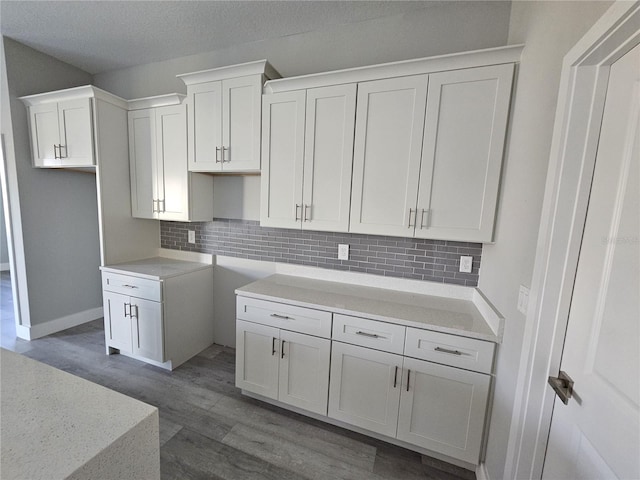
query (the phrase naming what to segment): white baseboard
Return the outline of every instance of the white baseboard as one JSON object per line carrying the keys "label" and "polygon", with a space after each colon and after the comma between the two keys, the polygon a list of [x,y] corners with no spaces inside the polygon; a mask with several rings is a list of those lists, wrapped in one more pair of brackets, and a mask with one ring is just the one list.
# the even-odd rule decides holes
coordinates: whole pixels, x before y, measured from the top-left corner
{"label": "white baseboard", "polygon": [[16,327],[16,333],[19,338],[26,340],[33,340],[39,338],[91,321],[98,319],[103,317],[103,307],[97,307],[91,309],[31,326],[20,325]]}
{"label": "white baseboard", "polygon": [[487,471],[485,463],[482,463],[476,467],[476,479],[479,480],[490,480],[490,477]]}
{"label": "white baseboard", "polygon": [[10,265],[7,261],[6,263],[0,263],[0,271],[6,271],[10,270]]}

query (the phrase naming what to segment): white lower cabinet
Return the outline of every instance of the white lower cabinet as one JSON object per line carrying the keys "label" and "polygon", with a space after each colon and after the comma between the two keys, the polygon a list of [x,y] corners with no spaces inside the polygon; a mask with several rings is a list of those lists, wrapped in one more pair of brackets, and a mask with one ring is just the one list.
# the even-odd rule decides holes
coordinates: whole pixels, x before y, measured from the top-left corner
{"label": "white lower cabinet", "polygon": [[312,412],[327,415],[327,394],[329,378],[330,340],[245,321],[237,320],[236,330],[237,334],[236,351],[236,387]]}

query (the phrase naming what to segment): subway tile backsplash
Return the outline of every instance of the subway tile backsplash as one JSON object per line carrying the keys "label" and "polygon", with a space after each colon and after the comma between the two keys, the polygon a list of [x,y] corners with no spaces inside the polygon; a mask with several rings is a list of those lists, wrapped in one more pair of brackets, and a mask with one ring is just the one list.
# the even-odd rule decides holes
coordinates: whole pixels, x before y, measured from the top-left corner
{"label": "subway tile backsplash", "polygon": [[[261,227],[258,221],[215,219],[211,222],[161,222],[161,246],[165,248],[273,262],[281,262],[316,267],[470,286],[477,286],[483,244],[475,243],[342,233],[307,231]],[[460,273],[458,269],[460,255],[473,255],[473,273]],[[350,244],[349,260],[337,260],[338,244]],[[195,230],[195,244],[188,243],[188,230]]]}

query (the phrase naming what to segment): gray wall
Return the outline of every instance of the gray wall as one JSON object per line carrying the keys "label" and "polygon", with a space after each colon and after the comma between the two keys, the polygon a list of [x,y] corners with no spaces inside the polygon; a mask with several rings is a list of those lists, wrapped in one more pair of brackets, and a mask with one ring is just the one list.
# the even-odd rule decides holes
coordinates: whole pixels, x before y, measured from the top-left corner
{"label": "gray wall", "polygon": [[5,38],[4,43],[11,116],[21,215],[31,324],[37,324],[101,306],[102,302],[99,269],[99,245],[96,186],[95,175],[76,172],[47,169],[33,169],[31,159],[27,110],[17,97],[92,83],[92,76],[78,69],[9,39]]}
{"label": "gray wall", "polygon": [[533,270],[545,182],[548,164],[562,62],[563,57],[610,5],[610,2],[517,2],[512,4],[509,43],[524,43],[525,47],[518,75],[509,142],[503,174],[495,244],[484,246],[479,287],[506,318],[503,344],[499,347],[495,392],[486,463],[491,479],[503,479],[512,414],[518,406],[513,404],[519,379],[519,369],[523,343],[532,339],[524,338],[526,317],[516,309],[519,284],[530,286]]}

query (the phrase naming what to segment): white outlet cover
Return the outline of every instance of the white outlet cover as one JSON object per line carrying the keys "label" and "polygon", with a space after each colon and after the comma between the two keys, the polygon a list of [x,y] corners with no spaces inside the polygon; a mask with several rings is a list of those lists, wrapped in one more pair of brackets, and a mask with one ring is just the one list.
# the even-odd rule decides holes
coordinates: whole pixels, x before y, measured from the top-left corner
{"label": "white outlet cover", "polygon": [[471,273],[472,271],[472,267],[473,257],[471,256],[461,256],[460,259],[459,271],[465,273]]}
{"label": "white outlet cover", "polygon": [[338,247],[338,259],[343,260],[348,260],[349,258],[349,245],[347,244],[339,244]]}
{"label": "white outlet cover", "polygon": [[195,243],[195,231],[189,230],[188,231],[188,243],[196,244]]}

